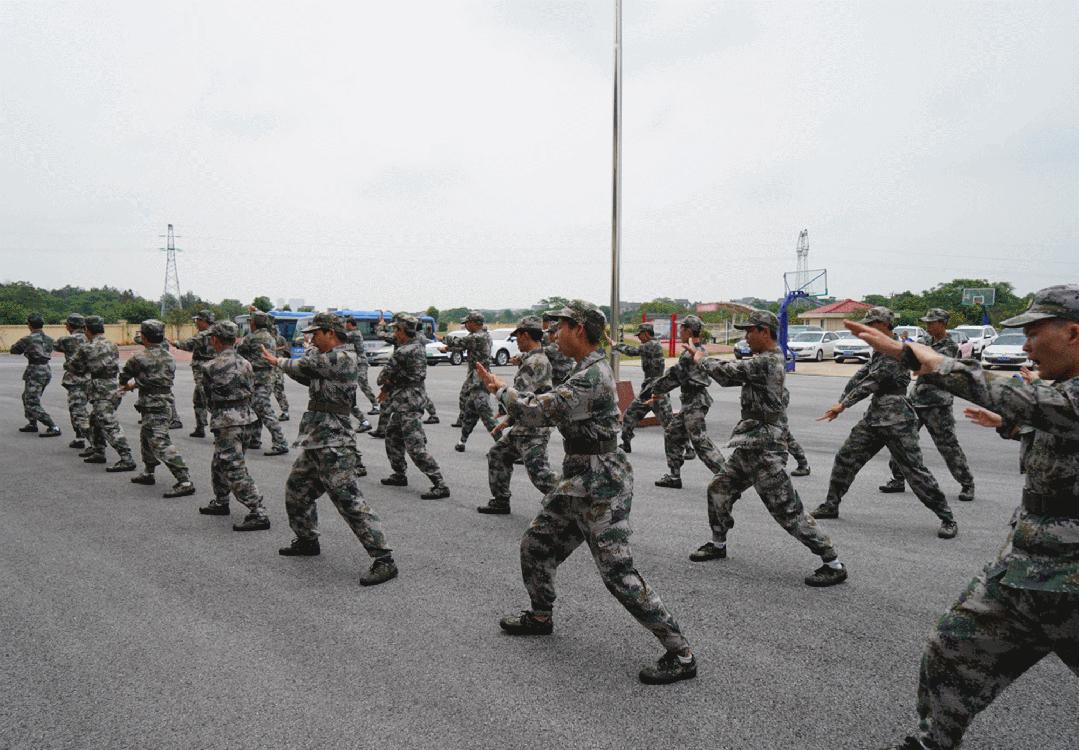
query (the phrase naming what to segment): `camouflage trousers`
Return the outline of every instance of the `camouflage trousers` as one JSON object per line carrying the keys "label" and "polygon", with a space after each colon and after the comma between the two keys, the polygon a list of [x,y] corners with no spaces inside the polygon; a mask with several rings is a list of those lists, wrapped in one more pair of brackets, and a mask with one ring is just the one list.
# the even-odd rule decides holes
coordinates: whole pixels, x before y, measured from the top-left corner
{"label": "camouflage trousers", "polygon": [[673,417],[669,399],[664,396],[657,401],[654,406],[646,404],[636,397],[627,408],[622,418],[621,436],[624,441],[632,441],[637,425],[649,412],[654,412],[660,424],[665,430]]}
{"label": "camouflage trousers", "polygon": [[291,529],[299,539],[310,540],[319,537],[316,499],[326,493],[371,557],[389,556],[391,550],[387,547],[379,518],[368,505],[356,482],[357,457],[353,446],[342,445],[301,451],[294,463],[286,483],[286,509]]}
{"label": "camouflage trousers", "polygon": [[272,401],[272,384],[269,379],[263,381],[255,380],[251,401],[251,408],[257,419],[247,426],[246,439],[248,447],[258,447],[261,443],[261,434],[263,426],[269,431],[273,448],[287,448],[288,444],[276,416]]}
{"label": "camouflage trousers", "polygon": [[64,386],[67,391],[67,397],[70,420],[75,437],[89,439],[91,434],[90,423],[91,407],[88,397],[87,388],[83,383]]}
{"label": "camouflage trousers", "polygon": [[808,461],[805,452],[789,430],[787,428],[784,435],[787,445],[788,453],[795,458],[798,467],[804,467],[808,468]]}
{"label": "camouflage trousers", "polygon": [[394,407],[386,431],[385,448],[393,473],[403,474],[407,471],[406,453],[421,472],[430,478],[433,484],[441,485],[443,481],[439,466],[427,449],[426,438],[421,418],[422,412],[414,411],[407,411]]}
{"label": "camouflage trousers", "polygon": [[24,387],[22,397],[25,417],[31,425],[40,422],[50,428],[55,426],[54,422],[44,409],[41,403],[41,397],[44,390],[51,380],[51,373],[47,365],[32,367],[28,367],[24,375]]}
{"label": "camouflage trousers", "polygon": [[475,387],[470,387],[467,382],[462,388],[459,399],[461,428],[461,442],[466,442],[477,423],[481,420],[488,431],[492,430],[496,424],[490,396],[486,389],[479,389]]}
{"label": "camouflage trousers", "polygon": [[106,398],[98,398],[91,403],[90,430],[90,443],[96,455],[104,455],[106,443],[112,447],[119,455],[121,459],[133,461],[133,454],[124,432],[117,419],[115,411],[120,401],[120,397],[117,395]]}
{"label": "camouflage trousers", "polygon": [[189,473],[186,464],[171,440],[169,429],[172,418],[170,413],[160,412],[142,412],[142,420],[140,428],[140,441],[141,457],[148,473],[152,473],[157,464],[163,463],[173,475],[178,482],[189,481]]}
{"label": "camouflage trousers", "polygon": [[752,486],[772,516],[781,527],[826,562],[837,559],[837,554],[831,540],[818,526],[815,519],[806,512],[786,470],[787,451],[770,451],[743,447],[735,449],[726,460],[724,467],[710,482],[707,493],[708,505],[708,518],[715,543],[726,543],[727,533],[735,525],[731,510],[742,493]]}
{"label": "camouflage trousers", "polygon": [[902,474],[919,500],[943,521],[953,521],[953,515],[946,498],[933,476],[924,465],[919,445],[917,428],[914,422],[883,426],[868,426],[861,420],[854,428],[836,455],[830,479],[826,505],[838,507],[859,470],[883,448],[887,447],[900,468]]}
{"label": "camouflage trousers", "polygon": [[192,367],[192,372],[194,381],[193,400],[193,406],[197,427],[205,428],[209,423],[209,416],[208,405],[203,384],[203,374],[201,368]]}
{"label": "camouflage trousers", "polygon": [[228,505],[230,493],[256,517],[265,518],[267,514],[263,504],[263,499],[246,466],[244,451],[245,426],[234,426],[214,429],[214,451],[211,463],[211,478],[214,495],[213,505]]}
{"label": "camouflage trousers", "polygon": [[955,604],[943,615],[928,642],[922,659],[916,707],[921,720],[920,736],[928,746],[944,750],[959,747],[965,730],[977,714],[987,707],[1006,687],[1044,657],[1054,652],[1073,673],[1079,676],[1079,595],[1066,593],[1012,588],[1001,583],[1002,572],[992,576],[984,572],[973,580]]}
{"label": "camouflage trousers", "polygon": [[667,462],[671,475],[676,477],[680,475],[680,469],[685,460],[684,453],[687,444],[691,443],[699,458],[713,474],[720,472],[724,465],[723,456],[706,433],[706,418],[708,407],[683,407],[679,413],[674,415],[665,427],[664,444]]}
{"label": "camouflage trousers", "polygon": [[289,404],[285,390],[285,377],[282,371],[275,367],[272,372],[273,393],[278,406],[283,414],[288,414],[289,410]]}
{"label": "camouflage trousers", "polygon": [[560,494],[558,485],[544,498],[541,511],[524,534],[521,544],[521,566],[523,579],[534,611],[545,613],[552,610],[556,597],[554,585],[557,568],[583,541],[587,544],[604,583],[610,592],[642,626],[649,630],[669,651],[678,651],[689,647],[678,625],[657,594],[645,581],[635,568],[629,541],[631,534],[629,519],[632,497],[632,471],[628,470],[623,485],[609,488],[611,492],[600,496],[584,497]]}
{"label": "camouflage trousers", "polygon": [[[380,407],[380,413],[376,430],[384,434],[390,423],[392,415],[395,409],[392,398],[390,398]],[[429,396],[425,394],[426,401],[423,410],[433,417],[437,416],[436,408],[433,402]]]}
{"label": "camouflage trousers", "polygon": [[[963,486],[973,485],[974,481],[964,452],[957,439],[955,431],[956,425],[951,405],[936,407],[916,407],[920,425],[926,428],[933,442],[944,459],[949,470],[956,482]],[[889,464],[894,479],[902,480],[902,474],[894,458]]]}
{"label": "camouflage trousers", "polygon": [[522,461],[533,484],[544,495],[551,491],[560,479],[559,474],[552,470],[548,458],[549,429],[542,434],[528,434],[518,435],[512,430],[494,444],[487,454],[489,486],[493,497],[509,499],[511,495],[510,486],[514,463],[518,458]]}
{"label": "camouflage trousers", "polygon": [[369,382],[368,373],[368,368],[365,366],[361,366],[358,371],[358,388],[364,395],[370,403],[372,408],[377,405],[377,398]]}

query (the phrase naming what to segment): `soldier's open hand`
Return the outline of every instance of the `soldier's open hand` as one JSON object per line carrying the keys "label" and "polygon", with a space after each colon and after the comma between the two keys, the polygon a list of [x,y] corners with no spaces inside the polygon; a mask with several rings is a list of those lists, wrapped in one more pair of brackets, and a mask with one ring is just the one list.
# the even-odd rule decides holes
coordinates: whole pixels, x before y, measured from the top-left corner
{"label": "soldier's open hand", "polygon": [[1003,419],[999,414],[980,407],[965,407],[964,414],[970,421],[983,427],[998,428],[1003,424]]}
{"label": "soldier's open hand", "polygon": [[487,390],[491,393],[497,392],[501,387],[505,386],[505,382],[493,374],[481,363],[477,363],[475,368],[477,374],[484,383]]}
{"label": "soldier's open hand", "polygon": [[820,417],[818,417],[816,421],[834,421],[846,408],[841,402],[837,402],[831,407]]}
{"label": "soldier's open hand", "polygon": [[683,344],[684,350],[692,353],[694,362],[696,363],[701,361],[707,356],[707,352],[703,348],[687,343]]}
{"label": "soldier's open hand", "polygon": [[269,363],[274,366],[278,366],[278,359],[270,351],[265,345],[261,345],[261,355],[263,359]]}

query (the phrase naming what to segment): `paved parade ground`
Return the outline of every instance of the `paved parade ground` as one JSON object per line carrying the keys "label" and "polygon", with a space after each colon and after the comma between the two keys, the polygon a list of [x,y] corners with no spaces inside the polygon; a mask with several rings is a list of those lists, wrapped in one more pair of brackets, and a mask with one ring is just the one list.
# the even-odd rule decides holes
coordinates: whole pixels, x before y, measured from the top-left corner
{"label": "paved parade ground", "polygon": [[[500,633],[497,618],[528,606],[519,571],[518,543],[541,498],[519,466],[515,472],[512,516],[479,516],[474,507],[489,499],[485,454],[492,440],[478,429],[464,454],[454,452],[457,393],[466,369],[444,365],[428,369],[428,387],[443,422],[426,430],[453,496],[434,502],[418,498],[429,484],[410,463],[408,488],[384,487],[377,481],[390,473],[382,441],[358,437],[369,473],[360,486],[380,517],[401,572],[399,579],[371,589],[358,586],[369,559],[326,497],[320,500],[322,556],[284,559],[276,551],[292,539],[284,511],[284,483],[296,451],[281,457],[248,456],[250,471],[265,497],[273,529],[234,534],[229,519],[198,515],[196,507],[209,501],[211,441],[190,438],[192,377],[186,362],[178,366],[177,398],[185,429],[172,432],[199,491],[193,498],[161,499],[172,477],[160,466],[157,487],[141,487],[75,456],[57,359],[43,403],[65,433],[49,441],[20,433],[23,358],[1,355],[0,365],[0,748],[648,748],[873,749],[896,741],[915,728],[915,690],[922,647],[936,619],[1001,545],[1019,496],[1018,445],[961,419],[958,432],[977,482],[977,501],[966,504],[923,430],[922,450],[956,513],[960,535],[950,542],[936,537],[938,521],[911,493],[882,495],[876,489],[888,476],[886,456],[875,458],[856,480],[836,520],[821,522],[851,573],[847,584],[819,591],[801,582],[820,562],[772,520],[752,490],[737,504],[727,560],[693,564],[686,556],[709,538],[705,509],[706,470],[698,460],[685,464],[681,491],[652,486],[665,469],[660,428],[640,429],[631,456],[635,477],[632,545],[637,567],[679,620],[699,659],[699,678],[662,688],[641,685],[636,670],[663,654],[657,642],[606,592],[585,547],[560,568],[553,637],[513,638]],[[1075,677],[1051,656],[1016,681],[970,728],[964,748],[1075,750],[1079,697]],[[823,502],[833,456],[864,409],[865,401],[832,423],[813,421],[841,395],[844,377],[795,375],[789,378],[791,427],[812,462],[812,476],[793,480],[807,507]],[[708,431],[720,446],[737,419],[738,390],[715,387]],[[293,420],[283,426],[291,440],[306,402],[306,389],[288,381]],[[118,410],[129,440],[138,447],[133,393]],[[625,366],[622,376],[640,383],[640,367]],[[551,464],[560,464],[561,443],[554,439]]]}

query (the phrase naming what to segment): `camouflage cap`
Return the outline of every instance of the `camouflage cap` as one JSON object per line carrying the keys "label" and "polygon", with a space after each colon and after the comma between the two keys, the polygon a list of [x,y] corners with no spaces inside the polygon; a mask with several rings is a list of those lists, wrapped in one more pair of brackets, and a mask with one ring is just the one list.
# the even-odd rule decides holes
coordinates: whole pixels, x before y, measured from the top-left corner
{"label": "camouflage cap", "polygon": [[638,325],[637,333],[647,333],[653,336],[655,335],[654,326],[651,322],[643,322]]}
{"label": "camouflage cap", "polygon": [[703,322],[697,315],[688,315],[679,322],[681,326],[686,327],[695,332],[698,333],[702,330]]}
{"label": "camouflage cap", "polygon": [[146,319],[140,323],[140,332],[144,335],[153,339],[163,339],[165,332],[165,325],[162,321],[155,319]]}
{"label": "camouflage cap", "polygon": [[32,313],[28,315],[26,320],[27,324],[35,328],[39,328],[44,325],[44,321],[43,316],[39,313]]}
{"label": "camouflage cap", "polygon": [[80,313],[72,313],[67,316],[66,323],[75,328],[85,328],[86,320]]}
{"label": "camouflage cap", "polygon": [[881,322],[885,323],[891,327],[894,327],[896,319],[895,313],[888,308],[881,306],[876,306],[869,309],[861,321],[862,324],[868,325],[874,322]]}
{"label": "camouflage cap", "polygon": [[210,329],[211,336],[218,338],[223,341],[235,341],[239,334],[239,328],[233,321],[224,320],[215,322]]}
{"label": "camouflage cap", "polygon": [[1036,292],[1030,306],[1024,313],[1001,322],[1002,327],[1022,327],[1040,320],[1050,318],[1057,318],[1079,322],[1079,284],[1066,284],[1047,287]]}
{"label": "camouflage cap", "polygon": [[205,309],[197,312],[192,321],[202,320],[211,323],[215,323],[215,317],[212,311]]}
{"label": "camouflage cap", "polygon": [[250,314],[250,320],[254,327],[265,327],[269,325],[270,317],[266,312],[259,310]]}
{"label": "camouflage cap", "polygon": [[744,323],[737,323],[732,326],[739,330],[746,330],[758,327],[765,327],[770,328],[773,332],[778,331],[779,323],[777,316],[767,310],[753,309],[747,316]]}
{"label": "camouflage cap", "polygon": [[597,336],[603,333],[607,323],[606,315],[596,306],[583,300],[570,300],[566,306],[556,313],[557,318],[571,320],[584,326],[586,331]]}
{"label": "camouflage cap", "polygon": [[85,318],[85,325],[86,329],[92,332],[99,333],[104,331],[104,322],[102,317],[97,315],[92,315]]}
{"label": "camouflage cap", "polygon": [[415,334],[419,329],[420,325],[419,320],[416,316],[406,313],[399,313],[394,316],[394,322],[395,326],[400,328],[409,334]]}
{"label": "camouflage cap", "polygon": [[469,323],[474,323],[485,324],[485,317],[479,310],[471,310],[461,321],[462,324]]}
{"label": "camouflage cap", "polygon": [[344,321],[341,317],[329,312],[322,312],[316,314],[313,318],[311,324],[302,330],[303,333],[312,333],[319,330],[325,331],[330,330],[344,334],[348,332],[345,326]]}
{"label": "camouflage cap", "polygon": [[941,308],[932,308],[927,311],[926,315],[918,319],[922,322],[947,322],[950,317],[950,312]]}
{"label": "camouflage cap", "polygon": [[560,309],[551,309],[543,312],[541,315],[542,320],[549,322],[557,321],[559,318]]}
{"label": "camouflage cap", "polygon": [[536,331],[542,331],[542,321],[539,316],[531,315],[522,318],[519,322],[517,328],[515,328],[511,335],[516,335],[522,331],[527,331],[531,332]]}

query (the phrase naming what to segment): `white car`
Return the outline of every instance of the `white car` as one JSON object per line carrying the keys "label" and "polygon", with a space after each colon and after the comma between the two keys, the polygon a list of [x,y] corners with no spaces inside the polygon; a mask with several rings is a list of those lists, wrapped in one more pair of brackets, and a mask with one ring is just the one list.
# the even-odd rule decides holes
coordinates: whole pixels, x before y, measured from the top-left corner
{"label": "white car", "polygon": [[1031,368],[1035,365],[1022,349],[1028,337],[1020,330],[1005,330],[990,344],[982,350],[981,359],[983,366],[987,369],[997,366],[1004,367],[1018,367],[1023,366]]}
{"label": "white car", "polygon": [[919,326],[897,326],[894,330],[895,335],[902,341],[912,341],[917,343],[928,344],[930,341],[930,337],[927,331]]}
{"label": "white car", "polygon": [[503,366],[508,364],[511,358],[516,356],[520,353],[514,336],[512,335],[515,328],[499,328],[488,331],[492,340],[491,355],[493,362],[496,366]]}
{"label": "white car", "polygon": [[870,346],[864,341],[849,331],[838,332],[838,337],[833,346],[833,355],[835,362],[842,363],[848,360],[853,360],[857,362],[868,361],[872,353]]}
{"label": "white car", "polygon": [[796,359],[811,359],[819,362],[834,356],[834,346],[839,337],[836,332],[808,331],[796,335],[788,341],[788,348],[793,352]]}
{"label": "white car", "polygon": [[966,325],[959,326],[954,329],[963,333],[972,341],[972,357],[979,357],[986,346],[992,343],[997,336],[997,333],[993,327],[988,325]]}

